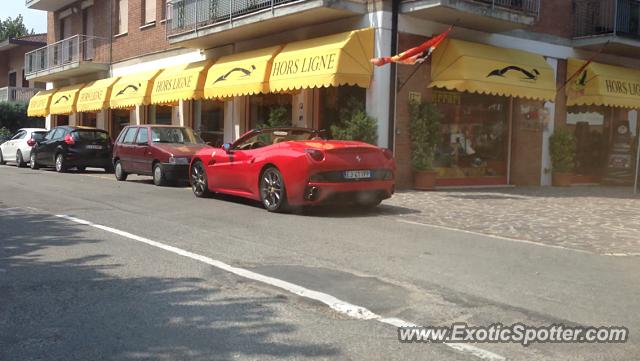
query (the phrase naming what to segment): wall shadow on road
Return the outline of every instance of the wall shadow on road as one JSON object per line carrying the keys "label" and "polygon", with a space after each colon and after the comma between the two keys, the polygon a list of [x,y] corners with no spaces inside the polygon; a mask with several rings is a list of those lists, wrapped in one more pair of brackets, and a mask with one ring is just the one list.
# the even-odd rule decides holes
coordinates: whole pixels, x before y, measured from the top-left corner
{"label": "wall shadow on road", "polygon": [[[32,359],[55,360],[200,360],[244,358],[299,357],[325,358],[339,355],[339,351],[332,346],[315,341],[303,342],[290,335],[296,331],[296,326],[279,321],[274,307],[285,301],[280,297],[225,298],[209,281],[199,278],[135,277],[142,272],[129,265],[126,278],[115,276],[114,272],[123,267],[122,261],[107,254],[89,254],[99,240],[89,238],[82,227],[45,214],[0,212],[0,360]],[[88,246],[83,254],[80,249]]]}

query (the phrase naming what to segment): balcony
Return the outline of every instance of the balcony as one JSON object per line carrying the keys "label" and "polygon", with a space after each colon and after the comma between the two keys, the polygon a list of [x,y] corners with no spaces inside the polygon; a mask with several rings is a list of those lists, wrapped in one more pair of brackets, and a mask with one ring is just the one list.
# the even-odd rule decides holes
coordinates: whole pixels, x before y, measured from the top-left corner
{"label": "balcony", "polygon": [[603,52],[636,57],[640,49],[640,0],[574,0],[574,46],[581,48],[598,51],[605,45]]}
{"label": "balcony", "polygon": [[25,0],[25,6],[30,9],[49,11],[55,11],[67,6],[77,1],[78,0]]}
{"label": "balcony", "polygon": [[404,0],[401,5],[401,12],[411,16],[447,24],[457,24],[464,27],[489,32],[500,32],[527,27],[536,24],[540,13],[540,0]]}
{"label": "balcony", "polygon": [[27,80],[48,81],[52,81],[85,75],[102,71],[108,71],[111,60],[110,51],[110,47],[107,39],[83,35],[76,35],[74,36],[35,50],[25,54],[25,76]]}
{"label": "balcony", "polygon": [[0,102],[27,102],[38,92],[43,89],[32,88],[14,87],[4,87],[0,89]]}
{"label": "balcony", "polygon": [[367,14],[367,0],[175,0],[167,4],[167,37],[170,43],[174,44],[178,43],[182,46],[207,48],[219,45],[231,43],[240,40],[262,37],[266,35],[299,28],[309,25],[329,22],[335,20]]}

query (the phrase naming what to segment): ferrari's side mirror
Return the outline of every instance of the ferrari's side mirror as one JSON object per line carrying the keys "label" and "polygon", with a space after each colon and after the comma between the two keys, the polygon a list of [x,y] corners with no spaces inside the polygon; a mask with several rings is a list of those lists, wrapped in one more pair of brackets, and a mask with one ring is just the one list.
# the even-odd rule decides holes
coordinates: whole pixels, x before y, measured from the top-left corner
{"label": "ferrari's side mirror", "polygon": [[222,146],[222,148],[225,152],[230,153],[231,151],[231,147],[232,147],[231,143],[224,143]]}

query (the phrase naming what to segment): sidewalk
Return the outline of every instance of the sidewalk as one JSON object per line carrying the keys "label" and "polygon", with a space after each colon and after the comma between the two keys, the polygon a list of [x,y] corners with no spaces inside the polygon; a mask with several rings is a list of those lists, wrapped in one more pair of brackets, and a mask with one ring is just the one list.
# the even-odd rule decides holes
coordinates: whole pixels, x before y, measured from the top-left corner
{"label": "sidewalk", "polygon": [[633,254],[640,255],[640,196],[633,194],[631,188],[605,187],[520,187],[516,188],[422,192],[410,191],[398,193],[384,204],[406,208],[416,211],[399,214],[402,219],[428,224],[442,226],[559,246],[601,254]]}

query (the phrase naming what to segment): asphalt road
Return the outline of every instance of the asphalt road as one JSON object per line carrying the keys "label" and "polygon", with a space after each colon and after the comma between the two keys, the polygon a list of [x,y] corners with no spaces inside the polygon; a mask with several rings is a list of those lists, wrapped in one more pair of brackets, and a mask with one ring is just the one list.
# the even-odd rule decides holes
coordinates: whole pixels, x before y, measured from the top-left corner
{"label": "asphalt road", "polygon": [[[129,182],[116,182],[113,176],[98,172],[58,174],[48,170],[35,171],[0,165],[0,360],[256,360],[281,359],[380,360],[479,360],[493,357],[515,360],[639,360],[640,343],[635,336],[640,329],[640,263],[636,257],[610,257],[507,240],[404,222],[399,216],[415,210],[385,204],[373,211],[326,208],[295,214],[269,214],[254,203],[234,198],[195,199],[188,188],[154,187],[149,179],[133,177]],[[512,344],[478,344],[460,348],[437,344],[399,344],[396,328],[379,320],[361,320],[308,297],[216,267],[214,261],[310,290],[365,308],[383,318],[395,318],[419,325],[448,325],[456,321],[477,325],[525,323],[538,326],[562,323],[569,325],[628,326],[631,336],[628,344],[536,344],[528,347]],[[78,223],[58,215],[78,218],[107,228]]]}

